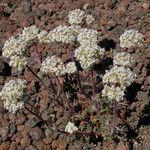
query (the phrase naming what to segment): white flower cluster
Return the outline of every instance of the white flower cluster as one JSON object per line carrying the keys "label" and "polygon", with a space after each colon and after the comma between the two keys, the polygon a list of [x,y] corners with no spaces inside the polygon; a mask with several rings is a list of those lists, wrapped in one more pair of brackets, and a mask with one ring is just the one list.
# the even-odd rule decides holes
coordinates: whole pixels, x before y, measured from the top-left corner
{"label": "white flower cluster", "polygon": [[124,91],[126,88],[128,86],[135,80],[136,76],[128,67],[131,67],[133,63],[132,57],[129,53],[123,52],[119,52],[121,53],[114,53],[114,59],[113,61],[114,67],[108,71],[107,69],[105,76],[104,74],[103,79],[103,83],[105,84],[104,88],[102,92],[102,96],[105,97],[106,97],[111,100],[117,100],[115,101],[123,100],[124,92]]}
{"label": "white flower cluster", "polygon": [[51,38],[52,42],[58,41],[56,42],[71,43],[75,41],[75,37],[72,31],[69,27],[60,25],[60,26],[57,27],[51,31],[49,31],[51,32],[47,35]]}
{"label": "white flower cluster", "polygon": [[36,38],[37,38],[39,30],[35,25],[33,25],[29,27],[25,27],[22,32],[21,36],[24,40],[24,41],[28,42]]}
{"label": "white flower cluster", "polygon": [[134,81],[136,76],[135,75],[129,68],[114,66],[113,68],[108,71],[107,69],[105,76],[104,74],[103,79],[103,83],[112,85],[116,85],[120,86],[121,89],[125,89],[126,87],[127,86],[128,86]]}
{"label": "white flower cluster", "polygon": [[68,16],[69,20],[68,22],[71,24],[76,24],[74,25],[82,24],[82,23],[85,18],[86,24],[90,25],[88,24],[90,24],[95,20],[93,16],[91,15],[85,14],[85,12],[79,9],[75,9],[75,10],[69,12]]}
{"label": "white flower cluster", "polygon": [[132,54],[130,54],[126,52],[121,52],[119,53],[114,53],[113,65],[114,64],[115,65],[127,67],[131,67],[133,63],[133,59],[131,55]]}
{"label": "white flower cluster", "polygon": [[61,42],[68,44],[70,44],[74,42],[76,38],[77,35],[79,34],[80,30],[81,27],[77,25],[73,25],[69,26],[70,27],[59,25],[61,26],[59,26],[55,28],[51,31],[49,33],[45,31],[41,31],[38,35],[38,38],[39,42],[46,43]]}
{"label": "white flower cluster", "polygon": [[101,59],[104,54],[104,49],[103,49],[96,45],[95,46],[91,46],[91,47],[87,45],[88,46],[83,46],[81,45],[80,47],[75,50],[75,56],[77,60],[79,60],[80,63],[82,68],[86,70],[92,69],[91,68],[93,65],[94,64],[98,63]]}
{"label": "white flower cluster", "polygon": [[120,88],[113,85],[107,86],[109,85],[105,85],[103,91],[102,92],[102,96],[105,97],[106,97],[111,100],[116,100],[117,101],[122,100],[124,95],[124,91]]}
{"label": "white flower cluster", "polygon": [[46,58],[45,61],[43,61],[40,71],[45,74],[48,74],[53,73],[57,76],[62,76],[66,74],[66,73],[71,74],[77,71],[77,69],[75,63],[73,62],[68,63],[65,67],[64,63],[61,61],[61,59],[55,56],[51,56],[50,58],[50,56]]}
{"label": "white flower cluster", "polygon": [[91,15],[87,15],[86,18],[86,24],[87,24],[90,25],[88,24],[94,23],[92,22],[96,19]]}
{"label": "white flower cluster", "polygon": [[126,30],[120,37],[120,46],[124,48],[129,48],[135,46],[141,46],[143,42],[143,35],[137,31],[135,30]]}
{"label": "white flower cluster", "polygon": [[79,45],[86,46],[88,45],[89,46],[97,45],[97,31],[90,29],[84,28],[83,27],[80,31],[79,35],[77,37],[77,41],[81,44]]}
{"label": "white flower cluster", "polygon": [[12,56],[10,60],[9,65],[15,68],[17,68],[18,71],[22,71],[25,67],[27,65],[27,61],[26,57],[23,57],[15,55],[13,56]]}
{"label": "white flower cluster", "polygon": [[12,37],[8,39],[5,43],[3,47],[2,53],[3,57],[11,59],[10,60],[9,65],[15,67],[20,71],[26,66],[27,62],[26,56],[25,58],[23,55],[25,51],[25,48],[27,44],[30,40],[32,40],[37,37],[38,33],[38,29],[33,25],[34,26],[27,27],[26,26],[22,32],[22,34],[19,34],[18,38],[16,38]]}
{"label": "white flower cluster", "polygon": [[105,76],[104,74],[103,78],[104,88],[102,91],[102,96],[105,97],[106,97],[111,100],[117,100],[115,101],[123,100],[124,92],[124,91],[126,88],[128,86],[135,80],[136,76],[128,67],[131,67],[133,62],[132,59],[131,55],[129,53],[121,52],[122,53],[117,53],[114,57],[113,64],[114,62],[114,67],[108,71],[107,69]]}
{"label": "white flower cluster", "polygon": [[65,128],[65,132],[67,132],[71,134],[75,131],[78,131],[78,128],[73,124],[75,123],[69,122],[68,122]]}
{"label": "white flower cluster", "polygon": [[5,84],[1,92],[0,91],[0,96],[3,101],[4,99],[4,108],[13,113],[17,112],[15,111],[22,108],[23,108],[24,104],[22,100],[20,99],[23,94],[23,90],[26,88],[26,80],[18,79],[14,80],[11,80]]}
{"label": "white flower cluster", "polygon": [[22,55],[25,50],[25,43],[22,39],[21,41],[20,38],[16,39],[14,37],[10,37],[5,43],[3,47],[3,49],[2,53],[3,57],[8,58],[10,58],[15,55]]}
{"label": "white flower cluster", "polygon": [[69,23],[72,24],[81,24],[86,15],[85,12],[79,9],[75,9],[75,10],[69,12],[68,19],[69,17]]}
{"label": "white flower cluster", "polygon": [[75,73],[77,70],[77,66],[76,68],[75,62],[69,62],[66,66],[66,73],[71,74]]}
{"label": "white flower cluster", "polygon": [[57,76],[59,76],[60,74],[60,76],[65,74],[65,67],[63,63],[60,58],[59,58],[55,56],[50,57],[50,56],[46,58],[42,63],[41,69],[40,69],[42,73],[49,74],[49,73],[53,73]]}
{"label": "white flower cluster", "polygon": [[[68,16],[69,18],[69,22],[71,25],[69,26],[61,25],[55,28],[49,32],[43,31],[39,31],[39,29],[34,25],[27,27],[24,28],[21,34],[18,35],[18,38],[11,37],[4,45],[3,50],[3,56],[10,59],[10,60],[9,64],[14,67],[15,67],[20,71],[26,67],[27,63],[27,59],[24,55],[26,45],[32,40],[36,38],[38,38],[39,42],[48,43],[58,42],[62,42],[68,44],[70,44],[76,41],[78,41],[82,47],[85,46],[84,50],[85,49],[89,49],[93,52],[84,52],[88,54],[89,53],[94,53],[92,57],[87,56],[87,59],[85,59],[85,67],[83,68],[88,68],[92,66],[94,63],[98,62],[98,57],[96,55],[97,51],[95,47],[97,46],[97,31],[85,28],[80,28],[82,27],[77,24],[80,24],[83,20],[85,18],[87,24],[91,24],[94,19],[92,15],[86,15],[85,12],[79,9],[70,12]],[[100,58],[104,50],[100,50]],[[63,71],[58,71],[60,72],[55,74],[59,75],[57,74],[62,74]],[[83,59],[79,59],[82,61],[82,67],[84,63]],[[72,69],[76,70],[75,67],[72,66]],[[64,65],[58,65],[60,66],[58,67],[62,66]],[[94,59],[94,57],[97,57],[97,58]],[[46,62],[44,61],[43,65]],[[64,68],[60,69],[63,70],[63,69]],[[70,73],[69,71],[68,74]]]}

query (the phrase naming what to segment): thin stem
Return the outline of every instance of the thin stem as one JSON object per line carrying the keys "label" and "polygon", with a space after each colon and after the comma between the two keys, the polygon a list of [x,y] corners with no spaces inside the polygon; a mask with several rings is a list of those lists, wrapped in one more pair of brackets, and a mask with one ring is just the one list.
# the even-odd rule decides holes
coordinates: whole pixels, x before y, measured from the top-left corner
{"label": "thin stem", "polygon": [[78,70],[76,74],[79,87],[80,92],[83,94],[85,94],[85,93],[82,86],[81,81],[80,75]]}
{"label": "thin stem", "polygon": [[63,89],[63,87],[58,77],[56,76],[55,75],[56,81],[57,79],[58,85],[59,85],[62,92],[64,96],[66,103],[65,103],[67,108],[68,108],[71,113],[71,109],[67,98],[65,93]]}
{"label": "thin stem", "polygon": [[[39,81],[49,93],[50,95],[51,93],[51,92],[47,85],[43,82],[33,70],[27,65],[26,67],[28,68],[28,69]],[[60,106],[63,107],[63,103],[59,100],[59,98],[54,95],[55,97],[55,99]],[[52,88],[54,91],[54,92],[56,91]],[[51,83],[52,83],[52,82],[51,81]]]}
{"label": "thin stem", "polygon": [[113,104],[113,116],[112,120],[113,126],[113,131],[115,131],[116,121],[117,117],[116,106],[116,101],[114,101]]}
{"label": "thin stem", "polygon": [[93,92],[92,99],[93,99],[96,110],[98,112],[99,109],[97,104],[96,103],[96,90],[95,83],[94,72],[95,71],[91,70],[91,76],[92,90],[92,94]]}
{"label": "thin stem", "polygon": [[[43,123],[45,123],[46,125],[48,125],[47,121],[42,118],[41,115],[38,113],[37,112],[33,112],[33,109],[31,110],[25,105],[25,107],[29,112],[41,120]],[[32,108],[33,108],[33,107]]]}
{"label": "thin stem", "polygon": [[93,97],[94,103],[96,101],[96,97],[95,86],[94,73],[92,69],[91,71],[91,77],[92,89]]}

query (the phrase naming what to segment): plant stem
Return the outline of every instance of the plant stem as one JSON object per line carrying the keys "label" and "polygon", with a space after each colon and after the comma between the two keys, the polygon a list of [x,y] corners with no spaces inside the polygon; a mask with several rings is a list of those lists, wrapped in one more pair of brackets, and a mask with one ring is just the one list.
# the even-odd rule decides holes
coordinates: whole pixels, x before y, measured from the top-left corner
{"label": "plant stem", "polygon": [[96,102],[96,92],[95,81],[94,72],[95,71],[91,70],[91,76],[92,90],[92,94],[93,92],[92,98],[94,102],[95,107],[97,112],[99,112],[99,108]]}
{"label": "plant stem", "polygon": [[113,133],[115,131],[116,121],[117,117],[116,108],[116,101],[113,101],[113,116],[112,120],[113,126]]}
{"label": "plant stem", "polygon": [[[29,71],[33,74],[44,87],[49,93],[50,94],[52,94],[50,90],[47,85],[43,82],[33,70],[27,65],[26,67],[27,67]],[[60,101],[58,97],[54,95],[55,98],[54,98],[61,107],[63,107],[63,103]],[[55,90],[54,89],[54,85],[52,89],[54,90],[53,92],[55,92]],[[53,85],[52,81],[51,84]]]}
{"label": "plant stem", "polygon": [[71,105],[70,107],[69,102],[65,93],[63,89],[63,87],[58,77],[56,76],[55,75],[56,81],[57,79],[58,85],[59,85],[62,92],[64,96],[65,100],[66,104],[65,102],[65,107],[69,109],[69,112],[71,112]]}
{"label": "plant stem", "polygon": [[91,72],[91,77],[92,89],[93,97],[92,95],[94,102],[95,104],[96,98],[95,85],[94,74],[93,70],[92,69]]}

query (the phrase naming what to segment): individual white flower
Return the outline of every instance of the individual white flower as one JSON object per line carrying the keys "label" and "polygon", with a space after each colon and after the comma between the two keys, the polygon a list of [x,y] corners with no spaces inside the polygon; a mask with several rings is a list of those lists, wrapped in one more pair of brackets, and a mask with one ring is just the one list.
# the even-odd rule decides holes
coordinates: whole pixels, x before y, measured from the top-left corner
{"label": "individual white flower", "polygon": [[75,62],[69,62],[66,66],[66,73],[71,74],[75,73],[77,70],[77,66],[76,68]]}
{"label": "individual white flower", "polygon": [[124,48],[128,48],[136,46],[141,46],[144,40],[143,39],[143,35],[137,31],[135,30],[126,30],[120,37],[120,46]]}
{"label": "individual white flower", "polygon": [[23,29],[22,34],[21,34],[23,39],[27,42],[28,42],[36,38],[37,38],[39,29],[34,25],[28,27],[26,27]]}
{"label": "individual white flower", "polygon": [[125,67],[131,67],[133,63],[133,59],[131,55],[132,54],[130,54],[126,52],[122,52],[118,53],[114,53],[114,57],[113,62],[114,65],[125,66],[123,67],[127,66]]}
{"label": "individual white flower", "polygon": [[96,45],[91,47],[90,48],[87,44],[87,46],[81,46],[77,49],[75,51],[75,55],[76,59],[80,62],[82,68],[88,70],[89,68],[90,70],[92,66],[97,63],[100,62],[100,61],[102,58],[104,54],[104,49],[103,49]]}
{"label": "individual white flower", "polygon": [[65,66],[61,60],[61,59],[55,56],[50,56],[52,57],[48,56],[42,63],[42,65],[40,69],[41,72],[45,74],[48,74],[53,73],[57,76],[61,76],[65,74],[66,73],[66,69]]}
{"label": "individual white flower", "polygon": [[77,40],[80,44],[81,45],[87,46],[88,44],[90,46],[98,44],[97,43],[97,31],[90,29],[84,28],[83,27],[80,31],[79,35],[77,36]]}
{"label": "individual white flower", "polygon": [[68,122],[65,128],[65,132],[67,132],[71,134],[75,131],[78,131],[78,128],[73,124],[75,123],[69,122]]}
{"label": "individual white flower", "polygon": [[86,15],[85,16],[85,12],[79,9],[75,9],[75,10],[69,12],[68,16],[69,20],[68,22],[71,24],[81,24]]}
{"label": "individual white flower", "polygon": [[2,52],[3,57],[9,58],[14,55],[22,55],[25,50],[25,42],[22,40],[18,38],[19,39],[15,39],[14,37],[12,37],[8,39],[5,43],[3,47]]}
{"label": "individual white flower", "polygon": [[15,68],[19,71],[21,71],[25,68],[27,64],[27,60],[26,57],[22,57],[15,55],[11,57],[10,60],[9,65]]}
{"label": "individual white flower", "polygon": [[94,23],[92,22],[96,19],[91,15],[86,15],[86,24],[88,24],[88,25],[92,23]]}
{"label": "individual white flower", "polygon": [[26,80],[18,79],[14,80],[11,80],[4,85],[1,92],[0,91],[0,96],[1,98],[4,102],[4,108],[13,113],[17,112],[15,111],[22,108],[23,108],[24,104],[22,100],[21,99],[22,94],[23,96],[23,92],[26,87],[26,82],[27,84]]}
{"label": "individual white flower", "polygon": [[128,86],[134,81],[136,77],[134,73],[128,68],[115,66],[111,69],[106,71],[106,73],[103,77],[103,83],[110,84],[119,84],[119,86],[123,89],[124,89]]}
{"label": "individual white flower", "polygon": [[118,101],[123,100],[124,93],[123,89],[119,88],[121,87],[117,87],[113,85],[110,86],[106,85],[105,85],[103,90],[102,91],[102,97],[106,97],[110,100],[113,100]]}

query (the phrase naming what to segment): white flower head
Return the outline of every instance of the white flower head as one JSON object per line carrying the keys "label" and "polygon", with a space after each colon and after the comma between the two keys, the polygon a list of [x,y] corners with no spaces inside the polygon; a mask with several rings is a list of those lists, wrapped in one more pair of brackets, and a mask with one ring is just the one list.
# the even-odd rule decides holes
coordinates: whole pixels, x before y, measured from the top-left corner
{"label": "white flower head", "polygon": [[25,50],[25,42],[19,39],[20,38],[17,39],[13,37],[10,37],[5,43],[3,47],[2,53],[3,57],[9,58],[14,55],[22,55]]}
{"label": "white flower head", "polygon": [[115,66],[113,68],[105,72],[107,73],[103,76],[103,83],[110,84],[119,84],[119,86],[123,89],[124,89],[128,86],[134,81],[136,77],[134,73],[128,68]]}
{"label": "white flower head", "polygon": [[22,57],[15,55],[11,57],[10,60],[9,65],[15,68],[19,71],[21,71],[25,68],[27,64],[27,60],[26,57]]}
{"label": "white flower head", "polygon": [[96,19],[91,15],[86,15],[86,24],[88,25],[92,23],[94,23],[92,22]]}
{"label": "white flower head", "polygon": [[137,31],[135,30],[126,30],[120,37],[120,46],[124,48],[128,48],[136,46],[141,46],[144,40],[143,39],[143,35]]}
{"label": "white flower head", "polygon": [[100,62],[100,61],[102,58],[104,54],[104,49],[101,48],[96,45],[91,47],[87,46],[81,46],[77,49],[75,51],[75,55],[76,59],[80,62],[82,68],[87,70],[91,69],[92,66],[97,63]]}
{"label": "white flower head", "polygon": [[69,20],[68,22],[71,24],[81,24],[86,15],[85,16],[85,12],[79,9],[75,9],[75,10],[69,12],[68,16]]}
{"label": "white flower head", "polygon": [[28,42],[36,38],[37,38],[39,29],[34,25],[28,27],[26,27],[23,29],[22,34],[21,34],[23,39],[27,42]]}
{"label": "white flower head", "polygon": [[127,67],[132,67],[133,62],[133,58],[132,58],[131,54],[130,54],[126,52],[121,52],[119,53],[114,53],[114,57],[113,64],[115,65]]}
{"label": "white flower head", "polygon": [[87,46],[88,44],[90,46],[98,44],[97,43],[97,31],[90,29],[85,28],[81,28],[79,35],[77,36],[77,40],[80,44],[81,45]]}
{"label": "white flower head", "polygon": [[73,124],[75,123],[69,122],[68,122],[65,128],[65,132],[67,132],[71,134],[75,131],[78,131],[78,128]]}
{"label": "white flower head", "polygon": [[0,91],[0,96],[1,98],[4,102],[4,108],[5,108],[9,111],[13,113],[17,112],[15,111],[22,108],[23,108],[24,104],[22,100],[20,99],[23,94],[23,92],[26,87],[26,80],[18,79],[14,80],[10,80],[9,82],[5,83],[4,88],[3,86],[1,93]]}
{"label": "white flower head", "polygon": [[61,60],[61,59],[55,56],[50,56],[52,57],[48,56],[42,63],[42,65],[40,69],[41,72],[45,74],[48,74],[53,73],[57,76],[61,76],[65,74],[66,73],[66,69],[64,64]]}
{"label": "white flower head", "polygon": [[59,26],[55,28],[51,31],[49,32],[48,37],[51,41],[51,42],[55,42],[55,41],[59,42],[68,43],[66,44],[71,43],[75,41],[75,37],[74,33],[72,29],[64,25],[62,26],[63,25],[59,25]]}
{"label": "white flower head", "polygon": [[112,85],[111,86],[105,85],[103,90],[102,91],[102,97],[107,97],[109,100],[113,100],[118,101],[123,100],[124,92],[124,90],[119,87]]}
{"label": "white flower head", "polygon": [[75,62],[69,62],[66,66],[66,73],[71,74],[75,73],[77,70],[77,66],[76,68]]}

